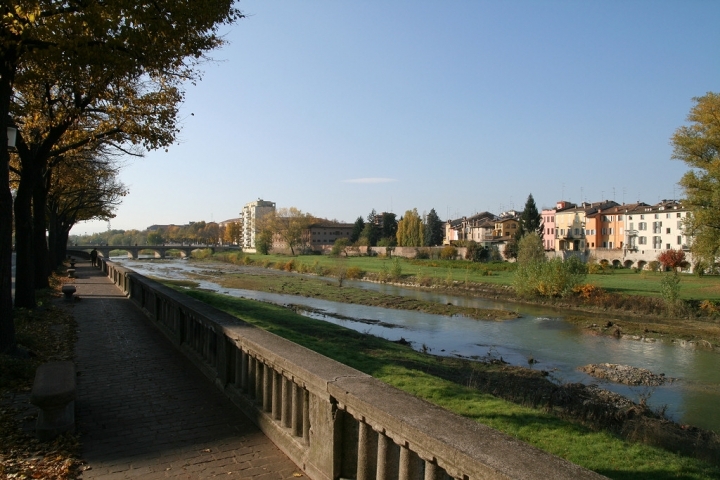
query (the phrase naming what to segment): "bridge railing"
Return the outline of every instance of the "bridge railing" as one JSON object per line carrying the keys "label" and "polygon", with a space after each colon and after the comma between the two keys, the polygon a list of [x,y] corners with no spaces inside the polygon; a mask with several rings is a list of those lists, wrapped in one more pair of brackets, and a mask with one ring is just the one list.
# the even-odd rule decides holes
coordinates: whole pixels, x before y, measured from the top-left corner
{"label": "bridge railing", "polygon": [[257,424],[268,437],[311,478],[327,480],[346,478],[387,480],[392,479],[412,480],[521,478],[526,479],[577,479],[604,478],[569,462],[539,450],[493,429],[453,414],[385,384],[361,372],[265,331],[104,259],[100,267],[147,315],[160,330],[203,371],[205,375]]}

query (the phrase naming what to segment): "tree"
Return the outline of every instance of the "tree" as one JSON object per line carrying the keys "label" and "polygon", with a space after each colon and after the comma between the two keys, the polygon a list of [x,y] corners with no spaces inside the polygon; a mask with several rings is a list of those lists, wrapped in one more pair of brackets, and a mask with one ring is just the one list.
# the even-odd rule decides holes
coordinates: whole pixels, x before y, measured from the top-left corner
{"label": "tree", "polygon": [[523,211],[519,219],[519,228],[518,232],[523,232],[516,238],[520,238],[527,233],[541,233],[542,221],[542,217],[538,210],[533,197],[532,194],[529,194]]}
{"label": "tree", "polygon": [[685,220],[685,233],[694,237],[691,249],[693,255],[704,260],[710,264],[714,263],[720,252],[720,94],[709,92],[704,96],[694,98],[695,105],[691,109],[686,120],[691,123],[677,129],[672,138],[673,149],[672,159],[684,161],[690,169],[681,179],[679,183],[684,188],[685,198],[683,204],[690,209],[691,213]]}
{"label": "tree", "polygon": [[343,252],[347,258],[348,254],[347,249],[351,244],[349,238],[337,238],[334,243],[331,251],[331,255],[338,256]]}
{"label": "tree", "polygon": [[226,226],[224,234],[224,239],[227,243],[232,244],[239,244],[242,233],[242,228],[240,222],[229,222]]}
{"label": "tree", "polygon": [[667,269],[669,269],[675,272],[680,268],[684,268],[687,267],[688,263],[686,260],[685,252],[681,249],[675,250],[672,249],[661,252],[656,259]]}
{"label": "tree", "polygon": [[159,231],[154,231],[147,234],[147,241],[148,245],[159,245],[163,244],[165,240],[164,239],[162,233]]}
{"label": "tree", "polygon": [[357,242],[360,238],[363,232],[365,227],[365,223],[362,217],[359,216],[356,220],[354,224],[353,229],[349,238],[350,242],[353,243]]}
{"label": "tree", "polygon": [[[94,219],[108,220],[114,217],[114,211],[128,190],[117,178],[119,168],[112,157],[99,152],[86,151],[74,155],[57,165],[53,174],[49,179],[50,183],[47,202],[48,242],[50,267],[54,270],[64,259],[70,230],[77,222]],[[129,232],[111,231],[113,235],[125,234],[126,239],[121,244],[131,245],[132,237]],[[109,239],[103,243],[117,244]]]}
{"label": "tree", "polygon": [[380,238],[384,238],[388,239],[391,245],[389,246],[394,246],[398,227],[398,222],[394,213],[384,212],[381,215],[381,221]]}
{"label": "tree", "polygon": [[295,248],[306,243],[307,240],[306,235],[309,226],[316,220],[312,215],[305,213],[294,207],[282,208],[266,215],[262,219],[267,228],[291,250],[291,254],[295,256]]}
{"label": "tree", "polygon": [[381,232],[377,222],[377,214],[374,208],[368,216],[362,232],[359,239],[360,243],[367,244],[367,246],[375,246],[380,237]]}
{"label": "tree", "polygon": [[[124,111],[133,112],[133,103],[126,101],[137,93],[124,86],[128,82],[158,82],[164,87],[155,94],[156,101],[168,91],[181,93],[183,86],[199,78],[196,67],[209,51],[224,43],[217,28],[242,16],[232,5],[231,0],[209,0],[205,2],[176,2],[172,0],[155,0],[149,8],[139,8],[136,2],[129,0],[109,0],[101,2],[78,2],[67,0],[41,0],[34,2],[18,1],[0,6],[0,130],[5,130],[10,111],[28,121],[43,116],[47,112],[24,107],[36,105],[42,86],[59,106],[63,102],[54,98],[56,93],[65,94],[64,86],[72,85],[68,114],[53,117],[46,130],[37,133],[23,124],[18,150],[22,165],[22,174],[16,200],[16,230],[18,234],[18,256],[16,305],[34,307],[34,264],[33,244],[41,250],[40,262],[47,261],[47,247],[44,243],[45,186],[50,182],[44,177],[49,159],[97,140],[115,129],[92,132],[84,139],[68,139],[65,133],[72,127],[77,126],[88,112],[89,100],[104,95],[115,95],[116,127],[129,134],[135,126],[144,124],[141,116],[133,122],[118,121]],[[9,155],[4,147],[0,152],[0,351],[14,351],[15,344],[10,291],[10,268],[12,232],[12,198],[9,188]],[[54,148],[65,141],[64,152]],[[151,146],[156,139],[145,137]],[[37,210],[30,212],[31,201]],[[41,146],[31,150],[28,145]]]}
{"label": "tree", "polygon": [[424,240],[424,225],[416,209],[406,211],[404,217],[398,222],[397,235],[396,233],[397,243],[400,246],[418,247],[423,246]]}
{"label": "tree", "polygon": [[529,264],[533,262],[544,262],[546,259],[543,243],[541,237],[536,233],[528,233],[519,240],[518,245],[517,264],[522,265]]}
{"label": "tree", "polygon": [[428,213],[425,220],[424,239],[424,246],[437,246],[442,244],[444,235],[444,227],[443,223],[439,218],[434,208]]}
{"label": "tree", "polygon": [[518,221],[518,227],[512,239],[507,244],[504,253],[507,258],[517,258],[519,249],[519,242],[527,233],[534,233],[541,234],[542,218],[537,208],[532,194],[529,194],[523,211]]}

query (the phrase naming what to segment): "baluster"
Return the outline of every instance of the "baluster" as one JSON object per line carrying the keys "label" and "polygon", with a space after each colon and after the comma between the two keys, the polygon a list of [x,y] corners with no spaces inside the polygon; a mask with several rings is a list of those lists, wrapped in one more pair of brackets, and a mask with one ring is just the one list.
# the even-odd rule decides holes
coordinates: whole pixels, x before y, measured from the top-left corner
{"label": "baluster", "polygon": [[416,480],[418,477],[418,462],[413,453],[409,448],[408,444],[406,443],[400,446],[399,476],[399,480]]}
{"label": "baluster", "polygon": [[281,408],[281,414],[282,426],[286,428],[291,427],[292,393],[292,381],[284,376],[281,376],[282,385]]}
{"label": "baluster", "polygon": [[281,420],[282,408],[282,374],[278,372],[273,369],[272,380],[272,386],[273,390],[272,395],[272,406],[271,404],[272,412],[272,418],[275,420]]}
{"label": "baluster", "polygon": [[246,353],[238,346],[231,342],[230,348],[234,348],[235,363],[234,380],[234,386],[242,391],[243,379],[243,363],[242,361]]}
{"label": "baluster", "polygon": [[256,401],[259,405],[263,405],[263,388],[264,368],[264,364],[260,360],[256,358],[255,361],[256,368],[255,371],[255,395]]}
{"label": "baluster", "polygon": [[358,444],[357,475],[356,476],[357,480],[372,480],[373,468],[372,461],[374,452],[372,447],[373,435],[373,430],[368,424],[363,421],[359,421]]}
{"label": "baluster", "polygon": [[302,403],[302,419],[303,439],[307,445],[309,444],[310,418],[310,403],[309,392],[303,388],[302,391],[303,400]]}
{"label": "baluster", "polygon": [[292,407],[291,412],[292,434],[297,437],[303,437],[303,395],[304,389],[300,386],[293,382],[292,387]]}
{"label": "baluster", "polygon": [[376,478],[378,480],[390,480],[398,478],[398,449],[391,439],[382,433],[378,433],[377,473]]}
{"label": "baluster", "polygon": [[441,475],[445,472],[438,466],[436,462],[431,460],[425,460],[424,465],[425,467],[424,480],[442,480],[444,477]]}
{"label": "baluster", "polygon": [[268,412],[272,411],[272,395],[273,372],[272,368],[268,364],[263,364],[263,411]]}
{"label": "baluster", "polygon": [[244,350],[240,350],[241,363],[240,370],[240,387],[242,392],[247,392],[249,388],[249,375],[248,354]]}

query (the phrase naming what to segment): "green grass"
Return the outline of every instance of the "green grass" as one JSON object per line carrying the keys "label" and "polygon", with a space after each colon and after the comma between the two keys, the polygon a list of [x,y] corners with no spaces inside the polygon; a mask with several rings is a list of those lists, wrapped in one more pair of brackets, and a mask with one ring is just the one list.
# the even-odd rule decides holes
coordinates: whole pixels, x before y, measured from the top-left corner
{"label": "green grass", "polygon": [[[467,368],[469,362],[430,356],[379,338],[366,335],[325,322],[304,317],[282,307],[200,291],[181,290],[187,294],[223,310],[259,327],[355,368],[391,385],[457,413],[502,431],[556,455],[615,479],[659,479],[684,478],[689,479],[720,478],[720,468],[692,458],[685,457],[657,448],[626,442],[608,433],[596,432],[584,426],[561,419],[540,410],[521,406],[444,379],[453,377],[452,369]],[[474,368],[494,368],[477,364]]]}
{"label": "green grass", "polygon": [[[512,285],[515,267],[513,263],[474,263],[465,261],[437,260],[413,260],[401,258],[400,263],[404,280],[410,281],[419,275],[444,284],[448,281],[478,283],[508,286]],[[321,267],[329,272],[338,267],[357,267],[366,272],[376,274],[392,268],[392,259],[384,257],[336,257],[324,255],[297,256],[244,254],[257,265],[283,263],[294,260],[296,267],[301,264],[314,268]],[[661,279],[664,273],[646,271],[638,273],[631,269],[613,269],[607,274],[589,274],[586,281],[611,292],[624,294],[659,297]],[[716,276],[700,276],[688,274],[681,274],[681,285],[680,298],[686,300],[701,300],[720,301],[720,279]]]}

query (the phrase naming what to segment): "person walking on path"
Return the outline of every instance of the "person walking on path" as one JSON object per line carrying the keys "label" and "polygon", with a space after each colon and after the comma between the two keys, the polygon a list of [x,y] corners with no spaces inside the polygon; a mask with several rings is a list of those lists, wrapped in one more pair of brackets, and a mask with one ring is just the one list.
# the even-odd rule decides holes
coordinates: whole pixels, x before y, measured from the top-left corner
{"label": "person walking on path", "polygon": [[96,249],[94,249],[90,252],[90,256],[91,264],[93,267],[97,266],[97,261],[98,253]]}

